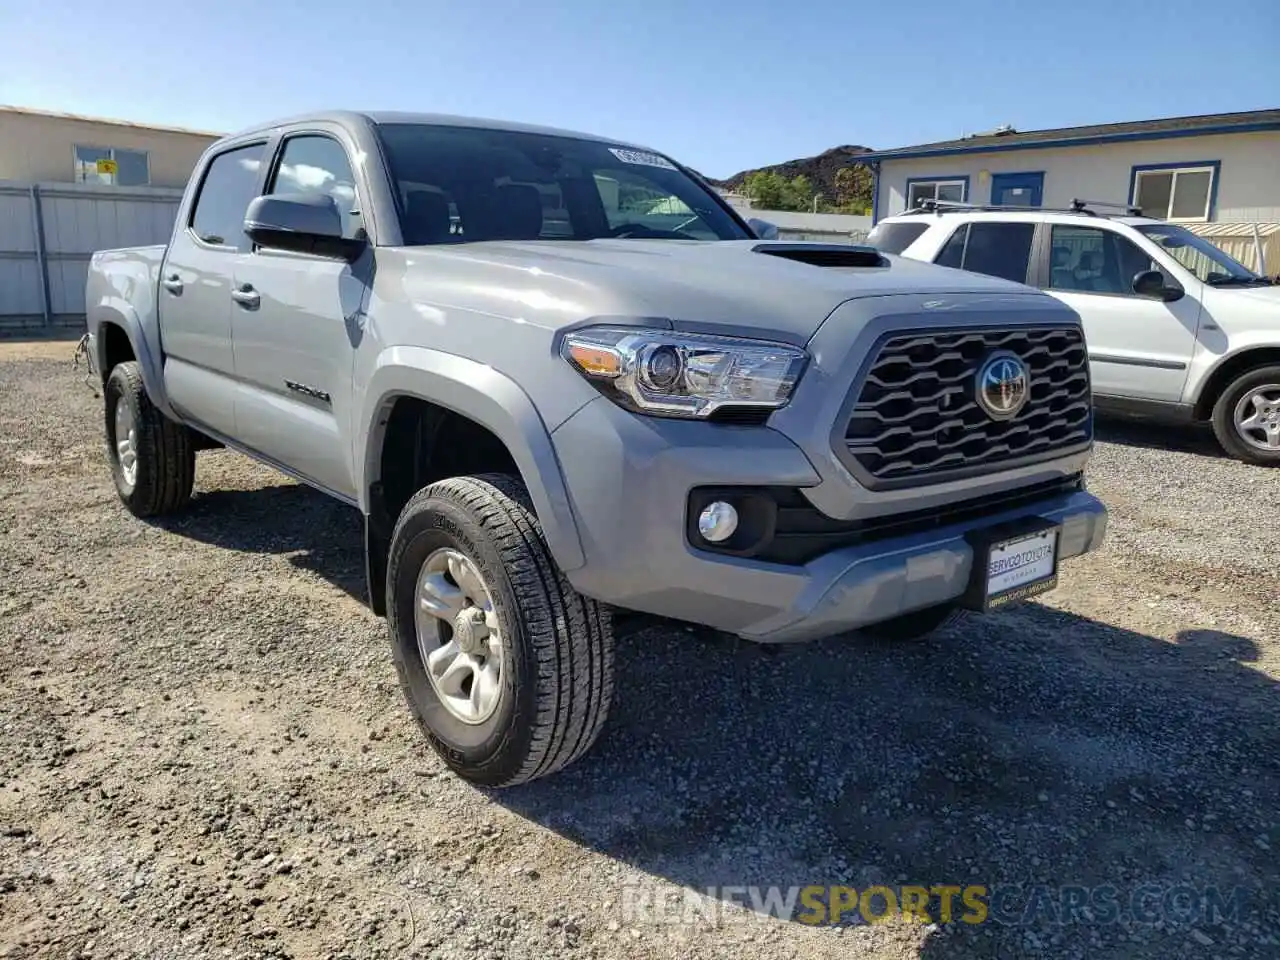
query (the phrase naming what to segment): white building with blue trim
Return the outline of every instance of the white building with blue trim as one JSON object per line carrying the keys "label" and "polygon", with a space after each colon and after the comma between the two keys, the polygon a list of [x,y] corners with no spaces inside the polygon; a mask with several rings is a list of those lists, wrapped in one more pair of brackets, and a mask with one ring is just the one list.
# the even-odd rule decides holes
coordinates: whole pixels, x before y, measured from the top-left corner
{"label": "white building with blue trim", "polygon": [[1223,221],[1280,221],[1280,109],[1020,132],[1008,127],[955,140],[874,152],[858,157],[876,173],[873,219],[902,212],[929,199],[985,204],[1066,207],[1075,198],[1140,206],[1147,215],[1189,224]]}

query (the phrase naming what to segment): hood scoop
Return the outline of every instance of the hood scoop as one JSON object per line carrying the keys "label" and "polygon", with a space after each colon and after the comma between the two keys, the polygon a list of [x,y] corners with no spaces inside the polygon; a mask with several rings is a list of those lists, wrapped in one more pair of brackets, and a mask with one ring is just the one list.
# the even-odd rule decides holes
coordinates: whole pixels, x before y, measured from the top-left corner
{"label": "hood scoop", "polygon": [[752,248],[753,252],[782,258],[819,267],[836,268],[881,268],[889,266],[889,261],[878,251],[872,247],[837,244],[803,243],[784,243],[762,243]]}

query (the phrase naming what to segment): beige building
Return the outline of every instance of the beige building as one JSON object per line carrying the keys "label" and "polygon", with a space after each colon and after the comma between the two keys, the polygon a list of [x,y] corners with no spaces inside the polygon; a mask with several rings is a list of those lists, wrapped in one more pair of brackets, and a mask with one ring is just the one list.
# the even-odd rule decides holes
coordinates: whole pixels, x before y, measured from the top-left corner
{"label": "beige building", "polygon": [[0,106],[0,179],[44,183],[85,183],[130,186],[184,187],[200,155],[220,134],[207,132]]}
{"label": "beige building", "polygon": [[1280,221],[1280,109],[1021,132],[1008,127],[951,141],[873,152],[858,158],[876,173],[875,217],[896,214],[930,200],[999,205],[1065,207],[1075,198],[1140,206],[1146,215],[1188,224]]}

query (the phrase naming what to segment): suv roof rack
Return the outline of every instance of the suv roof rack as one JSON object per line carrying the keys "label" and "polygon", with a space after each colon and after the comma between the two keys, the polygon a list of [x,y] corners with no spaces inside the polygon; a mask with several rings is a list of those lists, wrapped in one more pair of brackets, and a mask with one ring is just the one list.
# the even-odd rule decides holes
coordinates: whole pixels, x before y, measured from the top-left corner
{"label": "suv roof rack", "polygon": [[921,201],[920,206],[906,210],[902,215],[918,215],[932,213],[971,211],[980,212],[1029,212],[1068,213],[1094,217],[1109,215],[1097,212],[1094,207],[1124,211],[1113,215],[1143,216],[1141,209],[1133,205],[1091,200],[1073,199],[1070,206],[1066,208],[1055,208],[1039,206],[1015,205],[975,204],[965,202],[928,199]]}
{"label": "suv roof rack", "polygon": [[1097,207],[1124,211],[1124,215],[1131,216],[1144,216],[1141,208],[1132,204],[1123,204],[1105,201],[1077,199],[1073,199],[1071,203],[1072,209],[1090,213],[1089,207]]}

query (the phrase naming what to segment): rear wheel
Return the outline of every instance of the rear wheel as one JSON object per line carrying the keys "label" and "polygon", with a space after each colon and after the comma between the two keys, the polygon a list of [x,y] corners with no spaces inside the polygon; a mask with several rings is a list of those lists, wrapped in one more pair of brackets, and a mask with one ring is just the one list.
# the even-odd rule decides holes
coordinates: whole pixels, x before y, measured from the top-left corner
{"label": "rear wheel", "polygon": [[960,612],[953,604],[943,604],[914,611],[862,628],[861,633],[876,639],[897,642],[908,642],[926,638],[958,617]]}
{"label": "rear wheel", "polygon": [[594,744],[607,718],[613,690],[614,645],[611,615],[598,604],[576,593],[554,564],[522,484],[510,476],[491,474],[442,480],[417,493],[403,509],[392,537],[387,577],[389,625],[395,661],[404,693],[427,739],[450,767],[473,783],[494,787],[515,785],[552,773],[580,758]]}
{"label": "rear wheel", "polygon": [[1214,407],[1212,418],[1214,431],[1221,445],[1231,456],[1249,463],[1267,466],[1280,466],[1280,366],[1267,366],[1248,371],[1226,387]]}
{"label": "rear wheel", "polygon": [[137,362],[130,361],[117,364],[112,370],[104,389],[105,427],[109,459],[117,492],[125,506],[137,517],[151,517],[177,510],[189,501],[194,482],[195,448],[188,428],[169,419],[152,404],[146,392]]}

